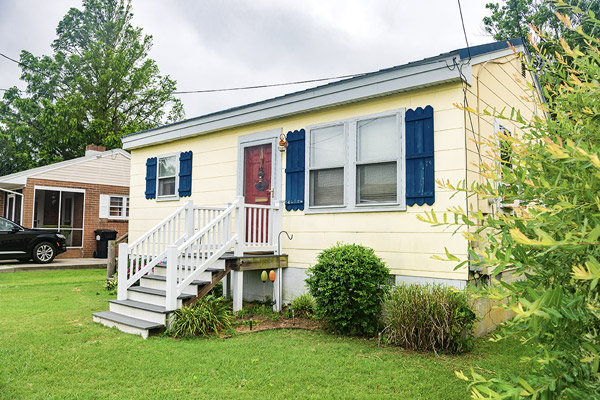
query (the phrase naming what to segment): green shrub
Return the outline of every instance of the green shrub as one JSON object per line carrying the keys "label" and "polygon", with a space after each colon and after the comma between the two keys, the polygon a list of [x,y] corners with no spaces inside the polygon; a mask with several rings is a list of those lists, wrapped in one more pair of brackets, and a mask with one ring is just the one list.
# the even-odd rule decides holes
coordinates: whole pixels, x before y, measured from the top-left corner
{"label": "green shrub", "polygon": [[212,334],[217,334],[224,330],[232,329],[232,319],[233,317],[226,300],[222,298],[217,298],[210,295],[207,295],[194,304],[182,307],[174,313],[175,317],[172,325],[169,334],[176,337],[208,336]]}
{"label": "green shrub", "polygon": [[290,309],[294,310],[296,316],[300,316],[311,317],[315,314],[315,300],[313,296],[309,293],[304,293],[300,295],[293,298],[290,305]]}
{"label": "green shrub", "polygon": [[454,353],[458,353],[471,350],[473,342],[472,329],[476,316],[469,306],[466,293],[440,285],[433,285],[403,284],[393,288],[387,296],[383,306],[382,318],[384,326],[385,337],[391,343],[406,349],[415,350]]}
{"label": "green shrub", "polygon": [[306,281],[310,294],[315,298],[315,312],[317,317],[322,319],[329,324],[334,331],[341,333],[353,335],[369,335],[376,332],[382,301],[387,288],[385,284],[389,276],[389,272],[382,260],[374,254],[373,249],[354,244],[344,244],[338,243],[331,248],[323,251],[317,256],[317,264],[308,270],[308,277]]}

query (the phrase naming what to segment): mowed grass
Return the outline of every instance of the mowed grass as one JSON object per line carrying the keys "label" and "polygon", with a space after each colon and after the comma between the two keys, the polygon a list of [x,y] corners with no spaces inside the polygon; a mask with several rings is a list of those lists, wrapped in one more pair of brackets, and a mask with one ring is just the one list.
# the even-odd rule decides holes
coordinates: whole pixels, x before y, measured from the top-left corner
{"label": "mowed grass", "polygon": [[474,370],[486,376],[494,376],[499,370],[504,376],[519,367],[520,347],[517,342],[492,343],[484,339],[478,340],[472,353],[459,356],[411,353],[389,347],[378,347],[376,342],[357,338],[349,338],[319,332],[295,330],[277,330],[241,335],[228,339],[201,339],[177,341],[167,337],[152,337],[147,340],[93,323],[91,313],[108,309],[108,301],[111,297],[103,288],[105,270],[81,270],[77,271],[43,271],[0,274],[0,399],[223,399],[228,398],[251,399],[361,398],[420,399],[464,399],[468,397],[467,384],[455,377],[454,370]]}

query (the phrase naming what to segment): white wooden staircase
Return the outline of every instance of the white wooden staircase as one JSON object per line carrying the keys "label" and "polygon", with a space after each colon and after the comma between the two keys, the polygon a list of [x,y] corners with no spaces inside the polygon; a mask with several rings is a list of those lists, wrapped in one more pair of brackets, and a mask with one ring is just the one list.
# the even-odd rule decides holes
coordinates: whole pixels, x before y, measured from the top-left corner
{"label": "white wooden staircase", "polygon": [[[273,206],[245,205],[242,197],[238,197],[236,201],[222,208],[214,207],[194,207],[191,200],[133,243],[119,245],[118,283],[118,298],[109,302],[110,310],[93,314],[94,321],[110,327],[115,327],[124,332],[140,335],[145,338],[170,326],[175,311],[187,303],[203,296],[232,270],[224,258],[243,257],[244,251],[275,251],[277,247],[274,239],[280,230],[282,203]],[[234,311],[241,309],[241,289],[238,296],[234,295]],[[253,222],[247,227],[246,220]],[[233,282],[241,281],[241,277]]]}

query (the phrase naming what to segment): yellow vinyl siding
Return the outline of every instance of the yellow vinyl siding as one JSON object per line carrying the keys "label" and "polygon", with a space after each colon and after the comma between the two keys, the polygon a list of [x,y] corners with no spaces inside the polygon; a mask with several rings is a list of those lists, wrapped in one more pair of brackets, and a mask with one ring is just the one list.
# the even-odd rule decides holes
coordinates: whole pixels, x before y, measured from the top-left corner
{"label": "yellow vinyl siding", "polygon": [[[465,132],[463,112],[452,105],[463,101],[461,84],[448,84],[308,113],[168,143],[132,150],[130,239],[134,240],[190,198],[167,202],[145,199],[145,164],[147,158],[180,151],[193,151],[192,196],[195,205],[222,205],[233,200],[236,195],[238,140],[240,136],[276,129],[285,133],[311,125],[403,108],[415,108],[430,105],[434,108],[435,162],[435,178],[455,182],[465,179]],[[282,240],[283,252],[289,255],[289,266],[303,268],[314,265],[316,256],[321,250],[339,241],[360,243],[374,248],[377,254],[383,258],[393,274],[467,280],[466,268],[454,272],[455,264],[431,259],[432,254],[442,255],[445,247],[459,256],[466,257],[467,241],[458,233],[453,236],[452,229],[436,228],[417,220],[417,215],[433,209],[440,213],[452,206],[465,206],[465,196],[456,196],[451,199],[451,191],[436,189],[436,200],[433,206],[407,206],[407,211],[315,214],[306,215],[300,211],[284,212],[283,229],[294,234],[294,240]],[[285,173],[282,171],[281,193],[285,194]],[[285,153],[281,165],[285,170]]]}
{"label": "yellow vinyl siding", "polygon": [[[531,75],[527,71],[525,79],[521,74],[521,63],[519,56],[515,54],[485,63],[473,66],[473,86],[468,88],[468,98],[469,106],[482,112],[486,110],[491,113],[499,113],[503,110],[503,115],[510,118],[512,109],[519,110],[524,119],[530,119],[535,115],[539,114],[536,103],[531,100],[532,94],[524,83],[528,81],[533,84]],[[485,179],[480,176],[478,167],[480,160],[487,163],[494,163],[492,151],[487,144],[479,144],[479,150],[472,140],[467,141],[467,176],[468,182],[478,181],[484,183]],[[481,116],[472,115],[473,127],[475,131],[475,136],[471,128],[468,113],[464,114],[467,137],[470,139],[475,138],[479,141],[495,138],[493,116]],[[493,212],[494,208],[489,203],[487,199],[479,199],[474,195],[469,202],[474,208],[486,213]],[[518,125],[511,121],[499,119],[500,123],[509,129],[515,137],[519,135]]]}

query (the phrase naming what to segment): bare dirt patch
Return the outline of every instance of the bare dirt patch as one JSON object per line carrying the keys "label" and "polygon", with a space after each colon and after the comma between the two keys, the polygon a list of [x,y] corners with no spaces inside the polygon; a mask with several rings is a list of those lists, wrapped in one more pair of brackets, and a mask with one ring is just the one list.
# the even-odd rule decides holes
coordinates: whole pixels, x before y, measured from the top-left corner
{"label": "bare dirt patch", "polygon": [[316,320],[303,318],[290,318],[280,317],[276,319],[271,316],[264,316],[261,315],[253,317],[236,318],[236,325],[235,329],[236,333],[246,333],[255,332],[272,329],[296,328],[316,330],[322,329],[322,324]]}

